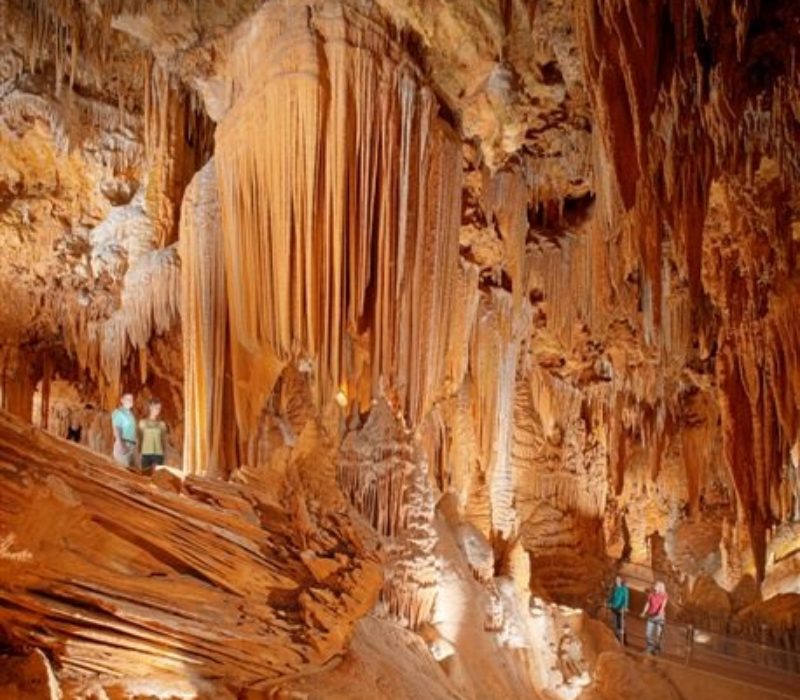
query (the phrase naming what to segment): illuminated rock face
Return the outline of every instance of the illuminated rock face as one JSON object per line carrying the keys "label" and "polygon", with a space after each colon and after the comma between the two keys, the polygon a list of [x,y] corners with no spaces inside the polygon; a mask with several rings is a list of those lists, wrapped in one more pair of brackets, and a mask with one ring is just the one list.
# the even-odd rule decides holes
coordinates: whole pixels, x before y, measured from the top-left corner
{"label": "illuminated rock face", "polygon": [[[340,514],[330,498],[324,515],[311,508],[301,537],[289,514],[254,499],[247,486],[157,474],[151,482],[123,473],[109,461],[5,419],[2,426],[3,546],[0,555],[4,609],[3,624],[10,641],[55,650],[64,678],[79,679],[85,672],[144,681],[151,675],[166,687],[188,679],[203,683],[227,679],[236,686],[257,684],[328,660],[341,649],[348,632],[347,618],[356,619],[368,611],[381,581],[375,559],[361,544],[340,500]],[[55,473],[50,465],[57,462],[61,468]],[[335,541],[335,552],[324,552]]]}
{"label": "illuminated rock face", "polygon": [[[363,693],[380,670],[420,676],[395,692],[502,698],[536,691],[576,697],[585,671],[597,697],[612,697],[613,679],[637,672],[604,652],[590,626],[535,598],[582,607],[597,601],[620,561],[657,569],[686,620],[797,648],[800,610],[800,323],[796,319],[800,225],[800,76],[793,51],[800,29],[796,2],[501,0],[261,2],[115,0],[109,3],[3,0],[0,9],[0,408],[62,437],[72,419],[82,423],[84,445],[107,454],[111,440],[108,413],[124,389],[136,392],[138,413],[157,395],[171,429],[167,462],[187,475],[182,483],[163,471],[154,480],[169,493],[120,474],[86,453],[67,450],[2,418],[0,432],[15,457],[1,473],[15,500],[0,501],[1,595],[17,607],[0,613],[1,630],[14,648],[42,647],[67,692],[89,694],[94,684],[134,695],[146,666],[176,693],[269,690],[289,674],[326,668],[331,695],[363,666]],[[123,573],[133,572],[153,589],[141,609],[106,602],[138,595]],[[167,520],[136,538],[118,536],[147,524],[153,507]],[[58,563],[70,584],[16,554]],[[109,541],[103,566],[90,567],[96,537]],[[196,631],[205,625],[219,632],[211,654]],[[56,522],[64,522],[71,549],[49,539]],[[102,634],[80,611],[93,595]],[[241,547],[229,562],[217,548],[227,535]],[[107,501],[123,509],[114,528],[101,516]],[[178,590],[175,615],[159,622],[158,610]],[[643,676],[629,685],[671,695]],[[278,551],[265,546],[277,529],[287,545]],[[343,652],[351,665],[334,671],[326,664]],[[233,590],[236,566],[249,582]],[[52,621],[43,635],[32,615]]]}

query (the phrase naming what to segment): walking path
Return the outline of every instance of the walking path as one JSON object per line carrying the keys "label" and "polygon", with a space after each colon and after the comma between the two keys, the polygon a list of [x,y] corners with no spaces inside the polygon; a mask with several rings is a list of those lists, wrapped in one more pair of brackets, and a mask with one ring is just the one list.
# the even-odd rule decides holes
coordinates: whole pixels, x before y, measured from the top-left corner
{"label": "walking path", "polygon": [[[711,632],[678,622],[669,622],[669,615],[662,640],[662,650],[659,658],[742,683],[780,693],[790,698],[800,698],[800,654],[739,638]],[[630,612],[626,619],[626,649],[631,653],[644,654],[646,646],[645,622],[638,614],[644,606],[643,590],[653,581],[653,573],[633,571],[633,565],[628,564],[624,573],[631,588]],[[598,615],[604,622],[613,628],[610,614]]]}
{"label": "walking path", "polygon": [[[661,658],[746,684],[782,693],[791,698],[800,698],[800,656],[782,650],[709,633],[679,624],[667,624],[663,638]],[[626,622],[626,648],[633,653],[644,654],[645,644],[645,622],[637,617],[631,617]]]}

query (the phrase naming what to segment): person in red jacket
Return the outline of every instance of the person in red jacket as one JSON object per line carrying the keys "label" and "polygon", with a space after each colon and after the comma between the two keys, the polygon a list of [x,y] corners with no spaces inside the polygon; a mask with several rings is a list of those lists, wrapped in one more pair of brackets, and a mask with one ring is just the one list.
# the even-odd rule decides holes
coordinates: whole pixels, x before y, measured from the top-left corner
{"label": "person in red jacket", "polygon": [[649,592],[641,617],[647,617],[646,629],[647,649],[647,653],[658,654],[661,650],[661,641],[663,634],[666,616],[666,610],[668,599],[664,583],[661,581],[656,581],[653,590]]}

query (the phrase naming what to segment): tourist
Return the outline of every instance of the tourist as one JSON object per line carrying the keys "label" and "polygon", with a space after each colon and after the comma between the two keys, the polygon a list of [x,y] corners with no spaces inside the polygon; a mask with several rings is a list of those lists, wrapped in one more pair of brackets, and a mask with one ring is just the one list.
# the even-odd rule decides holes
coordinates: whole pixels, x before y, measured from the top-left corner
{"label": "tourist", "polygon": [[72,417],[70,421],[66,435],[66,439],[73,442],[77,443],[81,443],[82,433],[82,428],[76,417]]}
{"label": "tourist", "polygon": [[629,602],[629,590],[622,577],[618,575],[615,579],[615,583],[611,591],[606,604],[611,611],[614,619],[614,625],[615,635],[621,644],[625,643],[624,635],[625,635],[624,625],[625,619],[625,614],[628,610]]}
{"label": "tourist", "polygon": [[656,581],[653,590],[649,592],[641,617],[647,617],[646,630],[647,647],[646,652],[654,654],[661,653],[661,642],[664,630],[668,597],[666,592],[664,583],[661,581]]}
{"label": "tourist", "polygon": [[132,393],[124,393],[120,400],[120,404],[112,413],[112,424],[114,435],[113,456],[116,462],[130,469],[135,467],[136,447],[136,422],[133,410],[134,399]]}
{"label": "tourist", "polygon": [[159,419],[161,404],[158,399],[154,399],[149,402],[148,418],[139,421],[139,428],[142,434],[141,449],[141,467],[143,472],[150,472],[154,466],[163,465],[166,440],[167,427],[165,422]]}

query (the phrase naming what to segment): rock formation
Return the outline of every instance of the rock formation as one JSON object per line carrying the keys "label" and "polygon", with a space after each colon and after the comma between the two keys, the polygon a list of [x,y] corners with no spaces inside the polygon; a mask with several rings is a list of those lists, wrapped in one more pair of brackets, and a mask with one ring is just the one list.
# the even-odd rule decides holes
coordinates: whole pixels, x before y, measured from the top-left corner
{"label": "rock formation", "polygon": [[[678,697],[675,686],[616,652],[611,637],[574,607],[592,611],[620,568],[639,589],[654,577],[667,581],[671,619],[800,652],[800,324],[792,313],[800,291],[800,68],[800,8],[791,0],[230,0],[0,0],[0,652],[0,690],[27,692],[11,676],[22,673],[43,697],[349,697],[452,697],[613,698],[623,679],[637,697]],[[169,429],[166,464],[149,479],[112,465],[110,413],[123,391],[135,392],[137,415],[157,396]],[[71,423],[80,423],[82,448],[61,441]],[[381,685],[386,673],[404,677],[392,688]]]}

